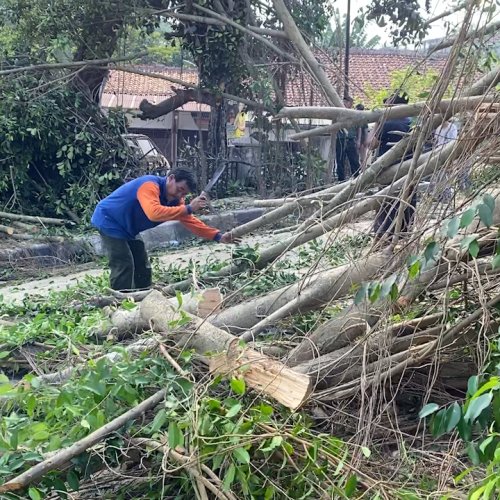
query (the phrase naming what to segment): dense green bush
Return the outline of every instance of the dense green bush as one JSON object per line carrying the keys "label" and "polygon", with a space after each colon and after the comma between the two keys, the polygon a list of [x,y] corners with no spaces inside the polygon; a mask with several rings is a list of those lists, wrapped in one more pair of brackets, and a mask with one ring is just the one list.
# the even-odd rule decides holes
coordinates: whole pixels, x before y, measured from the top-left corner
{"label": "dense green bush", "polygon": [[68,209],[87,219],[98,199],[120,184],[123,173],[133,167],[128,151],[120,135],[125,131],[125,116],[120,113],[103,114],[99,107],[65,81],[58,81],[52,73],[49,78],[42,75],[25,75],[0,81],[0,92],[2,96],[0,103],[0,204],[7,209],[27,213],[50,215],[62,214]]}

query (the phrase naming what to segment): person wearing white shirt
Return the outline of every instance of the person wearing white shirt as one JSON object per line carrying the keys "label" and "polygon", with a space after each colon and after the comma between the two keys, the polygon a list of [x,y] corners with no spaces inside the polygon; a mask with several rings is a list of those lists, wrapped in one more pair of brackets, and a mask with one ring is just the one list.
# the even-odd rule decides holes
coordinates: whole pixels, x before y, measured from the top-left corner
{"label": "person wearing white shirt", "polygon": [[434,132],[434,145],[438,147],[446,144],[457,139],[458,135],[458,129],[455,124],[448,120],[445,120]]}

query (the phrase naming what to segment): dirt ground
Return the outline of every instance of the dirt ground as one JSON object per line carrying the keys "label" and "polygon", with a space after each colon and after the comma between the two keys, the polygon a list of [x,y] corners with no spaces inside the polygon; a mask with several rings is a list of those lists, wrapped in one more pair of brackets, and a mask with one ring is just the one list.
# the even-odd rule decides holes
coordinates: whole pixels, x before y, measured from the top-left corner
{"label": "dirt ground", "polygon": [[[75,285],[86,276],[98,276],[103,273],[103,268],[96,263],[70,266],[57,270],[57,274],[39,279],[32,279],[28,281],[12,284],[0,285],[0,299],[8,303],[20,303],[25,297],[34,296],[46,296],[53,291],[62,291]],[[226,258],[230,260],[234,245],[225,245],[207,244],[195,246],[185,246],[178,248],[165,249],[158,253],[153,254],[159,259],[160,266],[166,267],[170,264],[175,263],[182,266],[188,263],[190,259],[201,261],[209,259],[221,260]],[[253,235],[246,238],[243,243],[253,246],[258,243],[262,248],[288,237],[293,233],[275,234],[271,232]],[[360,222],[344,227],[338,235],[344,236],[365,233],[370,225],[368,222]],[[287,253],[287,258],[293,258],[297,256],[297,251]],[[328,238],[325,234],[322,239]],[[42,275],[43,270],[39,270]]]}

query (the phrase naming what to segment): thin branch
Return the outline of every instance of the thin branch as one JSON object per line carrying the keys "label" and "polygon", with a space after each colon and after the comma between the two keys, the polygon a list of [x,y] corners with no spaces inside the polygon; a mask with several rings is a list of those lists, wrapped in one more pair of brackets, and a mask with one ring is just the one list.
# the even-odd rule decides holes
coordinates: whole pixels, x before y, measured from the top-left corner
{"label": "thin branch", "polygon": [[45,474],[62,466],[72,459],[119,429],[128,422],[137,418],[160,403],[165,397],[167,389],[162,389],[153,395],[139,404],[135,407],[122,414],[100,428],[66,448],[62,448],[49,458],[42,461],[4,484],[0,486],[0,493],[19,490],[41,479]]}
{"label": "thin branch", "polygon": [[226,17],[216,13],[206,8],[199,5],[193,4],[194,8],[203,12],[211,16],[224,22],[246,34],[253,37],[258,40],[267,47],[274,52],[284,59],[287,59],[295,63],[298,63],[297,59],[292,55],[283,51],[267,39],[261,35],[255,32]]}
{"label": "thin branch", "polygon": [[150,54],[146,51],[126,56],[116,58],[98,59],[94,60],[76,61],[61,63],[52,63],[33,65],[5,70],[0,70],[0,76],[3,76],[17,73],[26,72],[47,70],[78,67],[91,66],[100,66],[115,62],[128,61],[140,58]]}
{"label": "thin branch", "polygon": [[441,13],[428,19],[424,24],[424,27],[428,27],[435,22],[445,17],[447,17],[467,7],[467,2],[462,2],[456,6]]}

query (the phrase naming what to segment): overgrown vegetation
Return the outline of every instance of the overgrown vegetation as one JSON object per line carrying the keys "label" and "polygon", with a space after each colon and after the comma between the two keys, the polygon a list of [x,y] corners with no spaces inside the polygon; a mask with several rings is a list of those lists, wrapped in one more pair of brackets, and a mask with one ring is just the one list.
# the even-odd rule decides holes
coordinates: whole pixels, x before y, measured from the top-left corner
{"label": "overgrown vegetation", "polygon": [[26,75],[10,80],[0,80],[0,89],[3,97],[0,106],[0,135],[4,138],[0,144],[0,203],[5,209],[37,215],[67,216],[68,209],[88,220],[99,199],[119,185],[136,164],[120,134],[126,131],[124,114],[112,112],[106,117],[99,107],[74,89],[52,83],[53,75],[45,74],[41,76]]}

